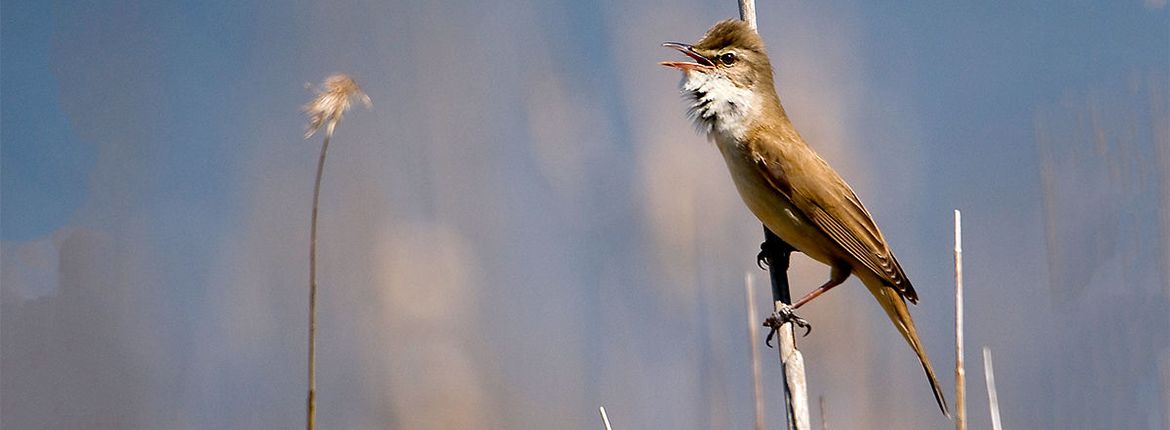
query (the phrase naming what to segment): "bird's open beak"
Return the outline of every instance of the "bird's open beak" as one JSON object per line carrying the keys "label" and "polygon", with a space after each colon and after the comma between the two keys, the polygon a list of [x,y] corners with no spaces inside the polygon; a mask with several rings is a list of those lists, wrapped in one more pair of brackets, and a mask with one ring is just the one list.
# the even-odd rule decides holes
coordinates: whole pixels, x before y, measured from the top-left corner
{"label": "bird's open beak", "polygon": [[664,66],[675,68],[685,71],[689,70],[708,71],[714,68],[714,63],[710,60],[696,51],[692,45],[675,42],[665,42],[662,46],[674,49],[679,51],[696,61],[694,62],[681,62],[665,61],[658,63]]}

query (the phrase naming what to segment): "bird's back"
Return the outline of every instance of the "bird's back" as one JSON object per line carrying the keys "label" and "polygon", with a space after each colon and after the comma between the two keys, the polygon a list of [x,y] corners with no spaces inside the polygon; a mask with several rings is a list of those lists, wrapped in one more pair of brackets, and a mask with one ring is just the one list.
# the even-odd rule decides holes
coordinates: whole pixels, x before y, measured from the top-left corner
{"label": "bird's back", "polygon": [[867,270],[897,290],[912,302],[917,302],[917,295],[873,218],[849,185],[827,162],[808,146],[786,119],[780,127],[760,130],[747,143],[761,175],[770,182],[774,191],[786,197],[815,228],[830,239],[832,258],[849,262],[856,274]]}

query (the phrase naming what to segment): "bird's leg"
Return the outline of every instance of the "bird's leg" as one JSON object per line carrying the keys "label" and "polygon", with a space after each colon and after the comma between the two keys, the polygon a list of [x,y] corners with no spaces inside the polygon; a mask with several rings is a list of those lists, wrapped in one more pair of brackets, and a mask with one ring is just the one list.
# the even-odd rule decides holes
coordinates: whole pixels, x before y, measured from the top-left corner
{"label": "bird's leg", "polygon": [[757,263],[762,268],[766,265],[770,273],[772,283],[773,297],[776,307],[773,313],[762,325],[771,329],[765,343],[771,348],[771,340],[785,322],[791,322],[806,329],[806,336],[811,330],[811,325],[805,320],[795,315],[793,307],[789,305],[791,298],[787,273],[789,266],[791,253],[796,249],[781,239],[771,231],[765,227],[765,240],[761,245],[761,250],[757,257]]}
{"label": "bird's leg", "polygon": [[812,300],[831,289],[843,283],[849,276],[852,270],[847,266],[840,265],[832,267],[830,280],[821,286],[815,289],[800,299],[792,305],[792,309],[797,309]]}
{"label": "bird's leg", "polygon": [[830,280],[805,296],[792,305],[781,302],[771,316],[764,322],[764,326],[769,327],[771,330],[766,340],[766,344],[771,348],[770,341],[784,323],[789,322],[806,329],[805,337],[811,332],[811,325],[804,319],[795,314],[795,310],[832,288],[843,283],[847,279],[851,272],[850,268],[846,265],[834,265],[831,271]]}

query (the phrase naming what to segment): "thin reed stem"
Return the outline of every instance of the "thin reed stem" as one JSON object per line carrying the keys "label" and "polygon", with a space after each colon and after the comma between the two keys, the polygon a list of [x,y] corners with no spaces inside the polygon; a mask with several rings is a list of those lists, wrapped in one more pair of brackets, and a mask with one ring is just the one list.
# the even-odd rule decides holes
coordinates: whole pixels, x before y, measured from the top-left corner
{"label": "thin reed stem", "polygon": [[741,20],[746,22],[752,30],[757,30],[757,21],[754,0],[740,0],[738,1],[741,18]]}
{"label": "thin reed stem", "polygon": [[602,405],[599,409],[603,424],[605,430],[612,430],[605,408]]}
{"label": "thin reed stem", "polygon": [[954,212],[954,265],[955,287],[955,349],[956,353],[955,370],[956,410],[955,421],[957,430],[966,430],[967,426],[965,374],[964,359],[964,322],[963,307],[962,252],[961,212],[957,208]]}
{"label": "thin reed stem", "polygon": [[749,273],[745,273],[745,294],[748,317],[748,331],[753,381],[753,389],[755,424],[755,430],[765,430],[764,404],[762,382],[762,368],[758,344],[760,320],[753,304],[754,292],[754,277]]}
{"label": "thin reed stem", "polygon": [[829,426],[827,418],[825,398],[823,395],[819,397],[819,408],[821,423],[821,430],[828,430]]}
{"label": "thin reed stem", "polygon": [[318,283],[316,272],[316,259],[319,200],[326,158],[331,138],[331,129],[330,132],[325,134],[318,161],[313,196],[311,217],[309,264],[310,279],[309,300],[309,329],[308,352],[308,384],[306,425],[308,430],[315,430],[316,406],[315,363],[316,359],[316,300]]}
{"label": "thin reed stem", "polygon": [[991,352],[988,346],[983,346],[982,351],[984,362],[984,369],[985,379],[989,402],[989,408],[992,421],[992,430],[1002,430],[998,401],[997,390],[995,384],[995,379]]}
{"label": "thin reed stem", "polygon": [[316,380],[315,375],[316,353],[316,300],[318,283],[316,265],[319,200],[327,153],[333,132],[353,101],[358,101],[371,108],[371,100],[361,89],[352,78],[344,74],[334,74],[325,79],[315,98],[301,109],[309,116],[309,124],[304,138],[309,139],[324,125],[325,130],[315,178],[311,216],[309,262],[310,291],[309,300],[308,382],[308,392],[306,402],[306,426],[308,430],[315,430],[316,412]]}
{"label": "thin reed stem", "polygon": [[[805,371],[803,357],[795,343],[794,324],[786,321],[778,330],[778,350],[785,376],[786,412],[789,427],[798,430],[811,430]],[[768,256],[770,261],[769,270],[772,283],[773,301],[776,309],[791,305],[791,298],[787,276],[789,265],[790,251],[772,252]],[[741,20],[745,21],[753,31],[758,30],[755,4],[754,0],[738,0]],[[765,227],[765,243],[770,245],[764,248],[775,251],[781,243],[785,249],[791,247]]]}

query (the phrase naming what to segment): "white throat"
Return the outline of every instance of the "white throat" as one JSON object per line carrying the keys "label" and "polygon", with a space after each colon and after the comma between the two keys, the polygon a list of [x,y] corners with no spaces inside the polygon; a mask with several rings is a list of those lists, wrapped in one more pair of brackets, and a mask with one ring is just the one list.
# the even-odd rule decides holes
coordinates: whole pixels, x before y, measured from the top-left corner
{"label": "white throat", "polygon": [[759,104],[753,92],[747,88],[739,87],[724,76],[687,70],[681,89],[691,98],[690,113],[697,126],[717,141],[722,137],[728,137],[738,141],[744,138],[750,127],[750,120],[754,115]]}

